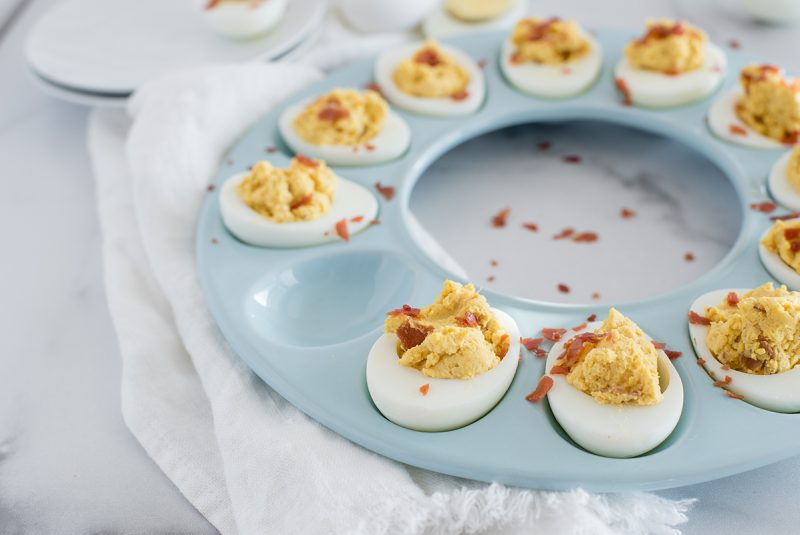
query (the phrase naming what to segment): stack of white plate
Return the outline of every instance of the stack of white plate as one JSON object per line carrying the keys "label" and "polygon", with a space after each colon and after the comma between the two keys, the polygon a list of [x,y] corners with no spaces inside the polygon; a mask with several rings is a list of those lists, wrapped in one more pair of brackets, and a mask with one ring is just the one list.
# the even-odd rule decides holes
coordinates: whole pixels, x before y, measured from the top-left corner
{"label": "stack of white plate", "polygon": [[287,59],[297,56],[311,45],[321,30],[326,2],[319,0],[291,0],[279,26],[263,36],[252,40],[240,41],[227,39],[212,32],[202,21],[193,2],[185,0],[66,0],[45,14],[33,27],[26,44],[26,58],[37,86],[52,96],[78,104],[94,106],[122,106],[130,94],[144,82],[169,72],[209,64]]}

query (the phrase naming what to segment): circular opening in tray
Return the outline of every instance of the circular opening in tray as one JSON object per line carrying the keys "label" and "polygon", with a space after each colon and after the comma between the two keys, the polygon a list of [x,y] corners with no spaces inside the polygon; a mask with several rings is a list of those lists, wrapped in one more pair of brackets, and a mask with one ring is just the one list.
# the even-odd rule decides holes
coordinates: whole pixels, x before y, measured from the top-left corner
{"label": "circular opening in tray", "polygon": [[[668,293],[689,284],[717,266],[737,242],[744,223],[743,201],[732,181],[713,161],[685,144],[665,136],[609,122],[579,120],[555,123],[531,123],[503,128],[463,142],[444,154],[424,171],[411,192],[410,209],[425,230],[446,253],[431,254],[426,240],[415,241],[448,272],[505,295],[550,303],[592,304],[636,301]],[[504,227],[493,226],[492,217],[509,208]]]}
{"label": "circular opening in tray", "polygon": [[249,294],[245,304],[246,314],[256,332],[273,343],[292,346],[317,347],[347,342],[370,332],[381,325],[387,311],[406,301],[414,286],[414,273],[400,256],[389,252],[374,250],[321,255],[288,267],[259,281]]}

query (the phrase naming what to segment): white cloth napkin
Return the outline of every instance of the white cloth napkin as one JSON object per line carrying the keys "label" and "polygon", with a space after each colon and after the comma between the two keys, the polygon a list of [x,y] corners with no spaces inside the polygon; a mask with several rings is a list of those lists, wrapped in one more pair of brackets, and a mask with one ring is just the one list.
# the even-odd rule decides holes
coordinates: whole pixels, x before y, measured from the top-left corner
{"label": "white cloth napkin", "polygon": [[97,182],[98,208],[103,232],[107,295],[123,358],[122,411],[127,425],[151,457],[194,506],[223,534],[286,533],[517,533],[673,533],[685,519],[691,501],[670,501],[648,493],[597,495],[578,490],[567,492],[530,491],[461,480],[405,466],[371,453],[330,432],[295,409],[250,372],[225,343],[206,308],[195,273],[194,234],[197,213],[208,184],[226,150],[251,123],[291,93],[321,78],[321,74],[312,67],[292,65],[222,66],[174,75],[144,86],[131,101],[128,117],[118,111],[94,111],[90,122],[89,145]]}

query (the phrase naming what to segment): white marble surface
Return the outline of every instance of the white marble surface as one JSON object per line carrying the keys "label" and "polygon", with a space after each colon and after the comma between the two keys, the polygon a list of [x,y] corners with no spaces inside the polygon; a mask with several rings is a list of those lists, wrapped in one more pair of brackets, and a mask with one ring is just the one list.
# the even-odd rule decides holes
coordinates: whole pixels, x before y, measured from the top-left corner
{"label": "white marble surface", "polygon": [[[0,215],[5,240],[0,273],[0,323],[3,327],[0,338],[0,533],[205,533],[213,531],[144,454],[125,427],[119,413],[119,364],[115,338],[104,300],[98,226],[95,213],[91,172],[85,148],[86,110],[56,102],[38,94],[31,85],[21,57],[23,34],[35,16],[56,0],[34,0],[12,31],[0,37],[0,160],[4,165]],[[800,509],[785,506],[796,492],[800,473],[800,460],[795,459],[735,477],[662,493],[672,497],[699,497],[686,533],[772,533],[797,531]],[[800,72],[800,63],[791,44],[800,40],[798,28],[773,28],[751,23],[733,0],[632,1],[536,0],[541,13],[577,17],[590,24],[619,27],[639,25],[647,15],[680,15],[698,21],[718,40],[738,39],[743,47]],[[653,192],[634,180],[631,188],[623,187],[636,173],[611,165],[612,155],[590,151],[590,141],[571,138],[575,150],[616,170],[604,175],[619,187],[619,198],[640,203]],[[723,251],[731,236],[723,233],[694,244],[697,262],[685,266],[678,257],[667,284],[677,284],[709,266]],[[671,256],[678,256],[686,246],[679,228],[665,221],[677,207],[662,196],[660,218],[648,223],[673,242]],[[452,240],[453,253],[481,276],[489,274],[483,257],[472,258]],[[543,223],[559,225],[557,214],[534,214]],[[583,168],[572,177],[576,184],[586,184],[591,178]],[[563,132],[545,132],[554,142],[554,156]],[[508,271],[495,284],[514,282]],[[519,135],[533,137],[545,133],[532,129]],[[605,297],[620,295],[621,289],[608,288]],[[601,221],[587,218],[586,225],[601,227]],[[424,205],[417,206],[421,218],[426,219]],[[540,291],[553,289],[550,280]],[[649,291],[637,284],[636,292]]]}

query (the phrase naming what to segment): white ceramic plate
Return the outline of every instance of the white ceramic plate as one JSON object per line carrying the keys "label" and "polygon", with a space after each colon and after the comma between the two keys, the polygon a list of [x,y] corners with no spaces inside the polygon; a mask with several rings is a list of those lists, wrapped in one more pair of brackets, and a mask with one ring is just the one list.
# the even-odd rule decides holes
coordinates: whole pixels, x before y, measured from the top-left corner
{"label": "white ceramic plate", "polygon": [[292,0],[280,25],[263,37],[248,41],[229,40],[219,36],[206,26],[195,1],[131,0],[68,0],[56,5],[35,24],[26,42],[26,58],[30,65],[40,76],[60,85],[76,90],[103,93],[130,93],[145,81],[171,71],[207,64],[269,59],[277,57],[295,47],[321,22],[326,4],[317,0]]}

